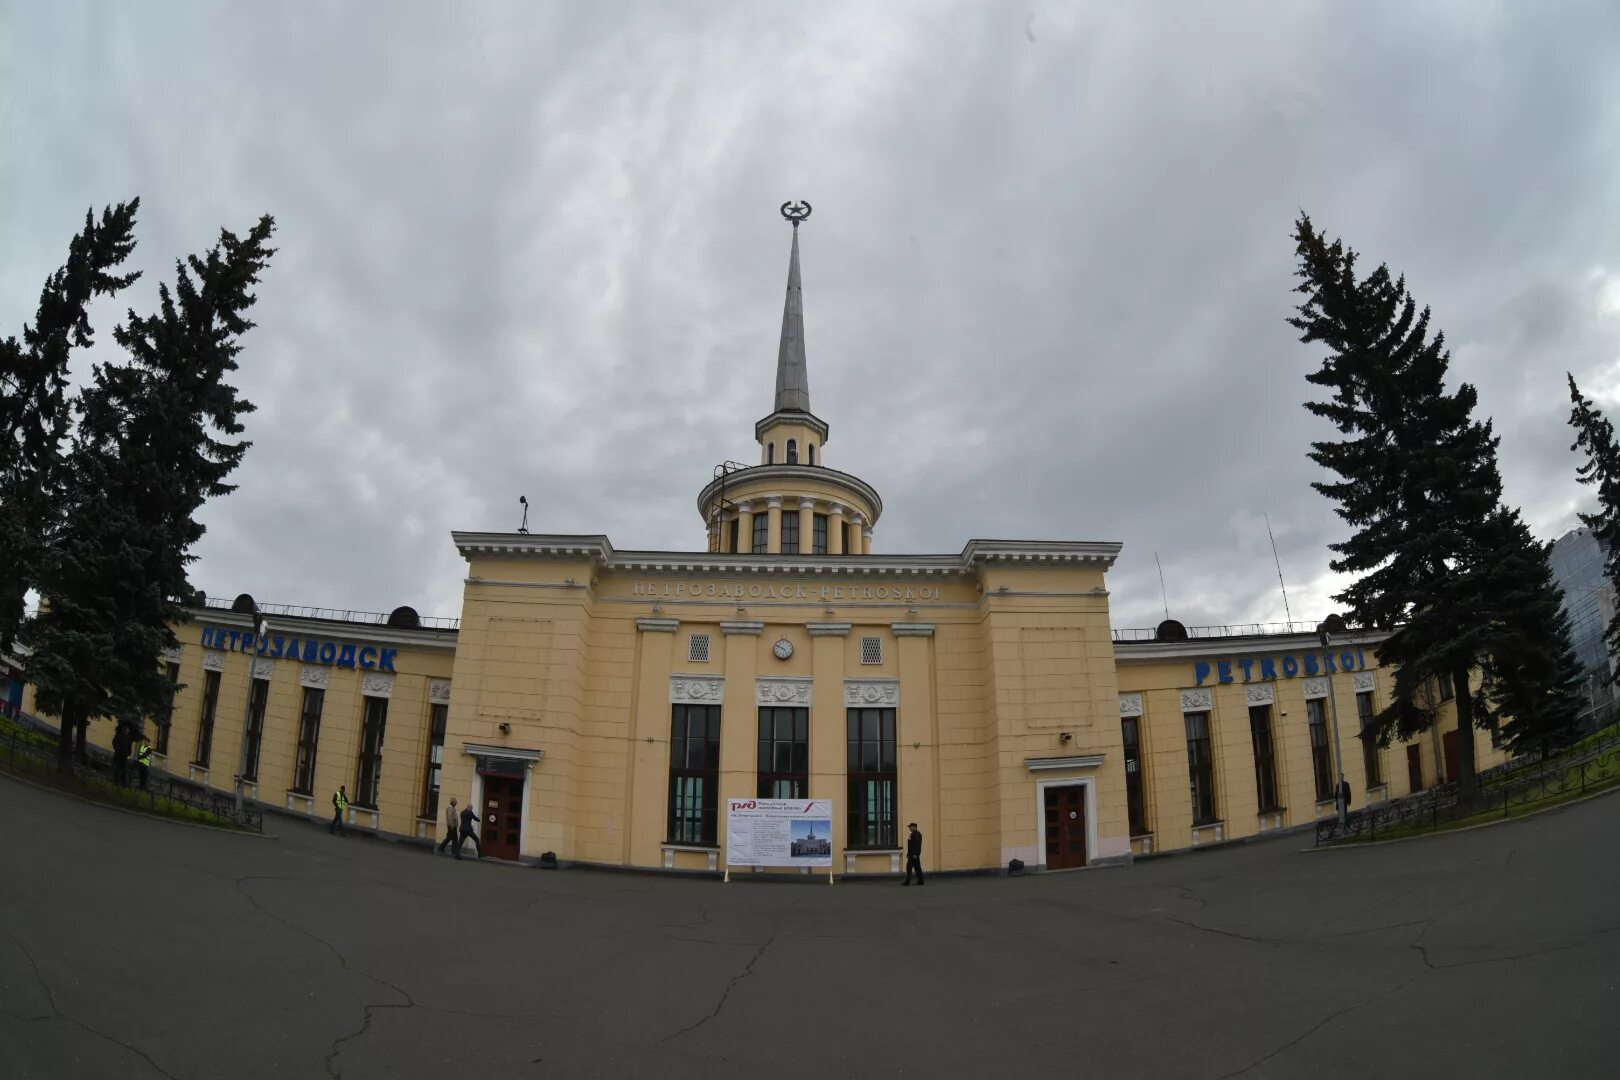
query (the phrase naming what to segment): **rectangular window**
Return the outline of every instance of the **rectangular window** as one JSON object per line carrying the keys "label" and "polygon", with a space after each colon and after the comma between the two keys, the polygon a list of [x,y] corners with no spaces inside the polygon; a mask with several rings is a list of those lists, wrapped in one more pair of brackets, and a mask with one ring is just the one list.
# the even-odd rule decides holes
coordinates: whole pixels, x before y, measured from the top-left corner
{"label": "rectangular window", "polygon": [[768,548],[768,537],[769,525],[768,514],[761,512],[754,514],[753,526],[752,553],[766,553]]}
{"label": "rectangular window", "polygon": [[324,690],[316,688],[305,688],[300,718],[293,792],[307,795],[312,795],[319,732],[324,702]]}
{"label": "rectangular window", "polygon": [[1442,674],[1437,679],[1437,686],[1439,699],[1442,703],[1451,700],[1456,696],[1452,678],[1450,674]]}
{"label": "rectangular window", "polygon": [[678,705],[673,706],[670,758],[670,789],[667,837],[670,843],[712,845],[717,842],[718,777],[721,707],[716,705]]}
{"label": "rectangular window", "polygon": [[1140,717],[1127,717],[1122,719],[1122,736],[1129,824],[1132,837],[1149,834],[1145,803],[1143,768],[1140,743]]}
{"label": "rectangular window", "polygon": [[211,744],[220,685],[220,673],[215,671],[206,671],[205,682],[199,731],[195,757],[193,763],[205,769],[209,767]]}
{"label": "rectangular window", "polygon": [[711,643],[710,635],[693,633],[689,640],[689,662],[709,662]]}
{"label": "rectangular window", "polygon": [[896,755],[896,709],[857,708],[847,710],[848,847],[890,850],[897,848],[896,805],[897,774]]}
{"label": "rectangular window", "polygon": [[759,712],[759,750],[757,795],[762,798],[803,799],[808,798],[808,709],[796,707],[760,707]]}
{"label": "rectangular window", "polygon": [[1331,762],[1325,718],[1325,699],[1311,699],[1306,702],[1315,786],[1315,795],[1318,802],[1334,799]]}
{"label": "rectangular window", "polygon": [[253,679],[249,699],[246,737],[247,743],[242,775],[245,781],[257,782],[264,718],[270,686],[269,680]]}
{"label": "rectangular window", "polygon": [[1374,729],[1373,692],[1361,692],[1356,695],[1357,708],[1364,761],[1366,785],[1369,790],[1382,785],[1381,768],[1376,731]]}
{"label": "rectangular window", "polygon": [[827,555],[828,545],[828,517],[824,514],[814,514],[813,521],[812,555]]}
{"label": "rectangular window", "polygon": [[424,786],[425,793],[422,814],[424,818],[437,819],[438,805],[448,708],[448,704],[432,704],[431,709],[431,725]]}
{"label": "rectangular window", "polygon": [[729,546],[727,550],[732,553],[736,553],[739,551],[740,537],[740,518],[735,518],[731,520],[729,527]]}
{"label": "rectangular window", "polygon": [[880,665],[882,661],[882,638],[877,636],[862,636],[861,641],[861,664],[866,665]]}
{"label": "rectangular window", "polygon": [[797,512],[789,511],[784,511],[781,518],[781,551],[785,554],[799,554],[799,525],[800,517]]}
{"label": "rectangular window", "polygon": [[376,809],[379,791],[383,744],[388,704],[387,698],[365,697],[354,805],[369,809]]}
{"label": "rectangular window", "polygon": [[1210,734],[1210,714],[1206,712],[1192,712],[1184,714],[1187,739],[1191,800],[1194,825],[1210,824],[1217,821]]}
{"label": "rectangular window", "polygon": [[161,724],[157,725],[156,740],[154,752],[159,755],[167,756],[169,741],[176,701],[180,687],[179,683],[180,667],[178,663],[171,662],[166,665],[168,680],[172,688],[168,711]]}
{"label": "rectangular window", "polygon": [[1274,811],[1280,808],[1278,804],[1270,705],[1258,705],[1249,707],[1249,714],[1258,799],[1258,808],[1260,812]]}

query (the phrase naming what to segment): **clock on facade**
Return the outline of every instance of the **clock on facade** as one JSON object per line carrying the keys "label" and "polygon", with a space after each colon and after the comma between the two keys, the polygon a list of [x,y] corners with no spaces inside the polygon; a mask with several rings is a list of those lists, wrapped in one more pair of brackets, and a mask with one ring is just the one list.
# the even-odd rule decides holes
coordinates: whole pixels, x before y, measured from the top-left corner
{"label": "clock on facade", "polygon": [[773,647],[774,654],[778,659],[787,660],[793,655],[794,649],[792,642],[784,638],[776,641]]}

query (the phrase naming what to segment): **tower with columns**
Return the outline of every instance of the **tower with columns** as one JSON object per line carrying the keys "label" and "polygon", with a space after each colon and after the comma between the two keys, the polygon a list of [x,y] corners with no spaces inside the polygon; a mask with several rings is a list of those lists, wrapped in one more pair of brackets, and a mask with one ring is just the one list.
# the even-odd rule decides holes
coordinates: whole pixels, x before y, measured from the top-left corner
{"label": "tower with columns", "polygon": [[759,448],[758,464],[730,472],[712,481],[698,496],[698,510],[709,531],[709,551],[740,554],[843,557],[872,555],[873,530],[883,508],[877,491],[863,479],[828,466],[823,458],[830,426],[810,409],[798,228],[810,213],[809,205],[801,203],[782,208],[793,229],[772,411],[754,425]]}

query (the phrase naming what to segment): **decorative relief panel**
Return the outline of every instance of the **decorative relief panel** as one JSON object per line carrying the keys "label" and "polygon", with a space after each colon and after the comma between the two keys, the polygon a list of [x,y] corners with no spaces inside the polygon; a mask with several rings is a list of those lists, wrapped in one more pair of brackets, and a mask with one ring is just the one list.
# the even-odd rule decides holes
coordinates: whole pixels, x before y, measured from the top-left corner
{"label": "decorative relief panel", "polygon": [[1209,711],[1213,709],[1213,698],[1212,689],[1204,688],[1185,689],[1181,691],[1181,706],[1183,712],[1190,712]]}
{"label": "decorative relief panel", "polygon": [[1303,692],[1306,699],[1328,698],[1328,680],[1324,678],[1308,678],[1303,681]]}
{"label": "decorative relief panel", "polygon": [[205,671],[223,672],[225,665],[225,653],[221,651],[209,650],[204,652],[203,667]]}
{"label": "decorative relief panel", "polygon": [[375,672],[368,672],[363,675],[361,686],[361,691],[364,696],[383,698],[391,698],[394,687],[394,674]]}
{"label": "decorative relief panel", "polygon": [[451,685],[450,680],[434,679],[429,681],[429,699],[431,704],[441,704],[448,705],[450,701]]}
{"label": "decorative relief panel", "polygon": [[1354,688],[1356,692],[1370,692],[1376,690],[1376,673],[1371,671],[1365,672],[1355,672],[1354,677]]}
{"label": "decorative relief panel", "polygon": [[300,685],[304,688],[325,690],[328,684],[329,674],[329,669],[325,667],[312,665],[304,665],[301,670]]}
{"label": "decorative relief panel", "polygon": [[1119,711],[1121,717],[1141,717],[1144,711],[1142,694],[1137,693],[1119,695]]}
{"label": "decorative relief panel", "polygon": [[775,705],[780,706],[810,706],[812,698],[812,680],[808,677],[758,677],[756,681],[756,701],[758,705],[765,706]]}
{"label": "decorative relief panel", "polygon": [[724,694],[724,677],[704,675],[672,675],[670,679],[670,700],[672,704],[721,704]]}
{"label": "decorative relief panel", "polygon": [[1244,686],[1247,705],[1253,706],[1271,705],[1275,703],[1275,689],[1272,683],[1262,683]]}
{"label": "decorative relief panel", "polygon": [[255,657],[252,666],[252,679],[267,680],[273,678],[274,664],[272,659],[265,657]]}
{"label": "decorative relief panel", "polygon": [[897,707],[899,703],[899,681],[892,679],[845,680],[844,689],[844,698],[846,707]]}
{"label": "decorative relief panel", "polygon": [[162,650],[160,654],[161,660],[167,663],[181,663],[182,651],[180,646],[174,646]]}

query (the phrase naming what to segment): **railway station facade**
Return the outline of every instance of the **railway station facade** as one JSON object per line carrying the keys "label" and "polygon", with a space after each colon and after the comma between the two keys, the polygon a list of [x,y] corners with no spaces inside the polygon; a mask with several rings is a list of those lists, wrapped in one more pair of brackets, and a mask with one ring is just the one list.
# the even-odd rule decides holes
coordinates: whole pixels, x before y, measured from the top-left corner
{"label": "railway station facade", "polygon": [[[1435,731],[1382,749],[1361,736],[1366,718],[1389,702],[1393,673],[1377,663],[1378,633],[1347,631],[1324,648],[1314,633],[1114,631],[1106,579],[1121,545],[1102,541],[973,540],[953,554],[881,554],[874,543],[884,506],[874,486],[826,458],[831,427],[811,410],[796,221],[771,411],[756,424],[757,464],[722,472],[698,493],[702,551],[619,550],[605,535],[453,532],[467,567],[460,620],[423,621],[404,608],[385,620],[309,610],[200,607],[175,631],[182,644],[163,660],[177,687],[171,714],[154,725],[160,768],[207,786],[230,791],[241,773],[250,799],[319,820],[331,816],[331,793],[347,787],[350,826],[396,837],[433,838],[451,796],[479,810],[486,853],[502,858],[710,872],[724,868],[728,798],[832,799],[834,868],[849,875],[898,873],[907,821],[921,825],[929,869],[1066,868],[1104,864],[1307,825],[1332,812],[1341,770],[1355,807],[1403,796],[1455,777],[1459,733],[1443,687]],[[1472,732],[1481,768],[1504,760],[1488,732]],[[91,737],[108,744],[113,725],[96,721]]]}

